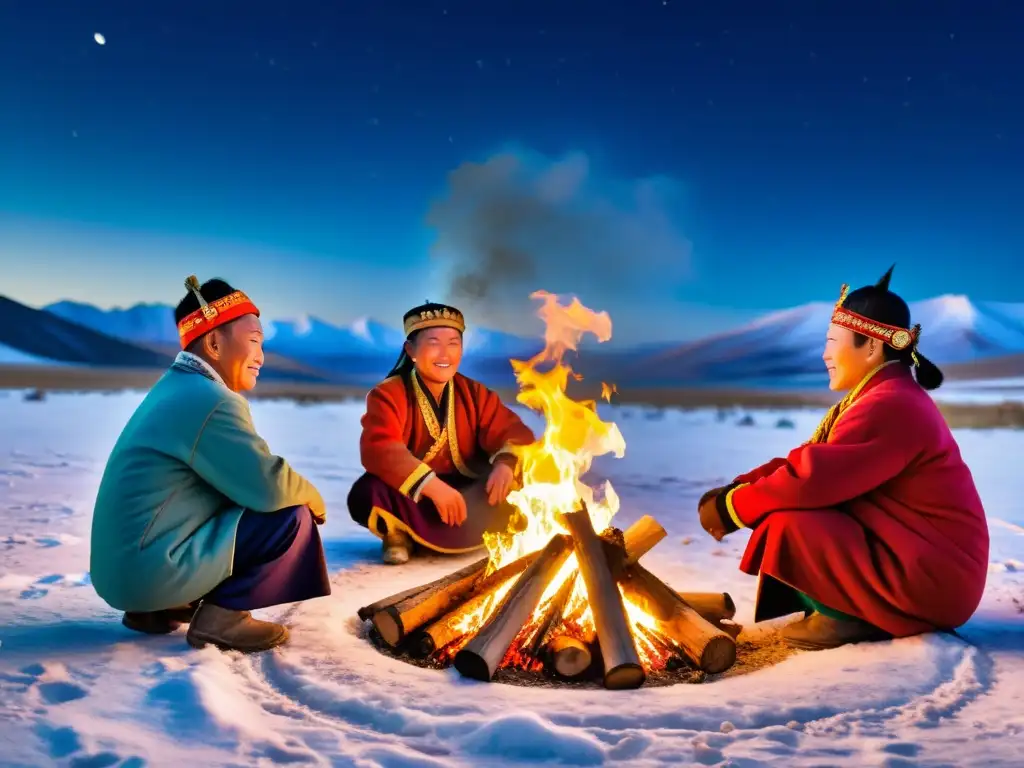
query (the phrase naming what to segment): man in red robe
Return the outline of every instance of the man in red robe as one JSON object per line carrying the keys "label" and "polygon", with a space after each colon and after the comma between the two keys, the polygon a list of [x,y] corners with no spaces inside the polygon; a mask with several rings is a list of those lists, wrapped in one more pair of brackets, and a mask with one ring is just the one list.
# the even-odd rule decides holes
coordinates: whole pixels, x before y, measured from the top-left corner
{"label": "man in red robe", "polygon": [[892,269],[876,284],[850,293],[845,285],[834,310],[823,357],[833,391],[849,391],[827,414],[810,442],[735,479],[730,486],[707,492],[698,505],[702,525],[716,540],[743,527],[753,529],[740,569],[760,577],[755,622],[804,611],[806,618],[783,629],[783,638],[792,646],[805,649],[830,648],[853,642],[908,636],[936,630],[952,630],[966,622],[980,604],[988,568],[989,536],[982,501],[947,423],[926,391],[941,385],[942,373],[916,349],[922,329],[910,325],[910,310],[900,297],[888,290]]}
{"label": "man in red robe", "polygon": [[436,552],[461,553],[482,548],[485,531],[504,532],[514,510],[505,500],[515,481],[517,462],[514,446],[532,444],[536,437],[514,412],[504,405],[498,395],[480,383],[458,373],[465,322],[461,311],[443,304],[427,303],[404,314],[404,325],[407,341],[397,364],[386,379],[368,394],[359,451],[366,473],[356,481],[347,499],[351,517],[383,540],[383,560],[390,564],[406,563],[415,544]]}

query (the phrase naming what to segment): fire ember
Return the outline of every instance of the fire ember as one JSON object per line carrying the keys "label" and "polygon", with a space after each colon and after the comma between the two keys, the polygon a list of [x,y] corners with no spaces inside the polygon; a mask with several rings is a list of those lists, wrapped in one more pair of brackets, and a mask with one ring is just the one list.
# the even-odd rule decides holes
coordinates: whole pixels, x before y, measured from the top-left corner
{"label": "fire ember", "polygon": [[[624,455],[625,443],[616,425],[599,419],[595,402],[577,402],[565,395],[571,369],[561,361],[565,351],[574,350],[583,334],[589,332],[606,342],[612,328],[607,313],[594,313],[575,300],[563,307],[554,296],[540,291],[532,296],[545,302],[538,313],[546,324],[546,349],[531,361],[511,361],[520,385],[519,402],[545,415],[545,433],[535,444],[516,448],[522,473],[522,485],[508,496],[518,511],[507,532],[485,536],[488,556],[437,581],[391,596],[359,610],[359,618],[371,621],[382,641],[392,649],[455,668],[466,677],[489,682],[499,670],[545,673],[573,681],[598,676],[609,689],[641,687],[648,675],[683,663],[712,675],[727,670],[736,660],[734,605],[726,593],[677,593],[640,564],[639,560],[667,534],[652,517],[644,517],[623,532],[609,525],[620,504],[609,482],[597,493],[581,480],[597,455]],[[604,384],[607,397],[614,388]]]}

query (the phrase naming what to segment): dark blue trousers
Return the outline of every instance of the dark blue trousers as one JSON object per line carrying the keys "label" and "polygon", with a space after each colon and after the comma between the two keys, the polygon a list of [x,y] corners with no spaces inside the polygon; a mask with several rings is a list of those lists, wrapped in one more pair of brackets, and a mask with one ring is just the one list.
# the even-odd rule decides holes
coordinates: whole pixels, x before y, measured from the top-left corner
{"label": "dark blue trousers", "polygon": [[271,513],[244,512],[240,519],[237,531],[232,575],[205,596],[204,600],[228,610],[252,610],[329,595],[331,590],[320,536],[309,508],[303,505],[284,509]]}

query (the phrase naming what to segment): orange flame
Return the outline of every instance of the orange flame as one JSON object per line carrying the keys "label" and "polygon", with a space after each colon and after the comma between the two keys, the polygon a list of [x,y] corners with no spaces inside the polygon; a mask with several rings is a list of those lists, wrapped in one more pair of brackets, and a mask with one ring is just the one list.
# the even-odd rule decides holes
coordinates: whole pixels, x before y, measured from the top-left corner
{"label": "orange flame", "polygon": [[584,334],[591,332],[601,343],[611,338],[611,320],[606,312],[594,312],[575,299],[564,307],[553,294],[538,290],[530,297],[544,301],[537,313],[546,323],[545,349],[529,361],[511,361],[521,390],[517,398],[518,402],[545,415],[546,426],[542,437],[535,444],[516,448],[522,470],[522,487],[509,493],[508,501],[518,509],[521,517],[506,533],[487,536],[485,542],[491,558],[491,567],[496,568],[544,547],[554,534],[568,532],[558,521],[558,515],[578,509],[581,500],[588,506],[596,530],[604,530],[619,507],[619,500],[610,484],[606,482],[599,497],[580,478],[589,470],[594,458],[609,453],[622,458],[626,444],[616,424],[600,420],[594,402],[577,402],[568,397],[565,390],[572,371],[562,360],[566,352],[576,350]]}
{"label": "orange flame", "polygon": [[[511,360],[520,389],[517,401],[545,416],[546,425],[542,437],[532,445],[515,447],[522,473],[522,486],[509,494],[508,500],[520,513],[505,532],[485,534],[484,541],[490,555],[490,572],[544,547],[555,534],[569,532],[560,522],[561,514],[578,509],[581,501],[586,504],[595,531],[604,531],[619,508],[619,498],[607,480],[597,493],[581,479],[589,470],[595,457],[611,454],[621,459],[626,445],[617,425],[600,419],[595,401],[573,401],[565,392],[570,377],[580,379],[562,359],[567,351],[576,351],[584,335],[590,333],[603,343],[611,338],[612,325],[609,314],[588,309],[574,297],[568,305],[561,305],[556,295],[539,290],[530,296],[543,302],[537,313],[546,325],[544,350],[528,361]],[[573,553],[546,589],[536,612],[514,642],[501,666],[535,666],[538,662],[520,653],[520,646],[538,630],[542,616],[568,578],[576,581],[563,611],[562,631],[582,638],[593,634],[594,625],[583,579],[579,577],[577,559]],[[622,596],[641,658],[649,670],[662,667],[668,656],[647,637],[657,627],[654,618]],[[487,619],[514,584],[514,578],[495,591],[490,599],[455,618],[464,638],[446,651],[452,656]],[[602,395],[607,401],[616,390],[614,386],[602,382]]]}

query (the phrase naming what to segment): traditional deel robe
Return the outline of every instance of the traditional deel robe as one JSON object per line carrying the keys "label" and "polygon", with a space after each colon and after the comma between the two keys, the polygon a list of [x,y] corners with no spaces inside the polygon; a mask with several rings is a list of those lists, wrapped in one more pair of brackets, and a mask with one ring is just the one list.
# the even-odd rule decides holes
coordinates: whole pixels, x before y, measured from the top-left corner
{"label": "traditional deel robe", "polygon": [[[388,378],[368,394],[359,449],[366,474],[356,482],[348,498],[351,517],[382,538],[391,530],[406,531],[416,543],[440,553],[461,553],[480,549],[484,531],[505,531],[512,508],[506,503],[490,508],[483,487],[493,461],[506,461],[514,466],[516,460],[509,447],[534,443],[534,433],[504,404],[496,393],[479,383],[458,373],[447,385],[438,403],[415,374],[414,370]],[[460,526],[449,526],[441,520],[431,500],[422,497],[423,486],[435,475],[464,493],[467,503],[467,520]]]}
{"label": "traditional deel robe", "polygon": [[746,573],[760,576],[755,622],[803,610],[805,606],[794,589],[831,609],[862,619],[896,637],[961,626],[980,604],[988,568],[989,535],[983,507],[970,472],[950,430],[931,397],[916,383],[907,367],[892,363],[881,366],[857,388],[822,442],[810,442],[734,480],[737,485],[722,497],[734,524],[754,529],[739,567]]}
{"label": "traditional deel robe", "polygon": [[[308,504],[323,511],[323,502],[316,488],[279,456],[274,456],[255,430],[246,399],[228,389],[202,360],[183,351],[169,371],[157,382],[134,413],[116,443],[105,468],[94,509],[91,543],[91,580],[97,592],[112,607],[126,611],[156,611],[184,604],[206,596],[241,568],[266,587],[273,587],[276,572],[307,573],[311,585],[303,585],[287,602],[328,593],[318,536],[297,514],[280,511]],[[257,523],[248,528],[246,543],[260,550],[255,560],[251,551],[236,550],[236,536],[243,513],[278,513],[280,531]],[[236,582],[224,607],[254,608],[282,601],[279,589],[275,600],[265,589],[254,604],[245,605]],[[297,541],[305,546],[301,553],[292,545]]]}

